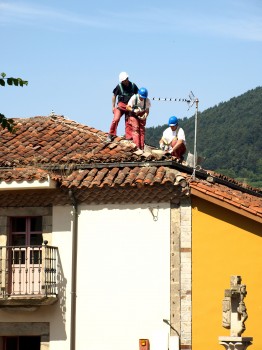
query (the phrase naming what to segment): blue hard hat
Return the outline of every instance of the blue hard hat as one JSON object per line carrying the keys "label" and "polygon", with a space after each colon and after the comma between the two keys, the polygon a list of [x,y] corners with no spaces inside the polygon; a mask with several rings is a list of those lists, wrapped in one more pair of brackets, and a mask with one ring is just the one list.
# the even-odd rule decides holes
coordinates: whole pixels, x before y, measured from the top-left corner
{"label": "blue hard hat", "polygon": [[174,126],[178,125],[178,118],[175,116],[171,116],[169,119],[168,125],[170,126]]}
{"label": "blue hard hat", "polygon": [[138,90],[138,92],[139,96],[144,99],[146,99],[148,96],[148,90],[146,88],[142,87]]}

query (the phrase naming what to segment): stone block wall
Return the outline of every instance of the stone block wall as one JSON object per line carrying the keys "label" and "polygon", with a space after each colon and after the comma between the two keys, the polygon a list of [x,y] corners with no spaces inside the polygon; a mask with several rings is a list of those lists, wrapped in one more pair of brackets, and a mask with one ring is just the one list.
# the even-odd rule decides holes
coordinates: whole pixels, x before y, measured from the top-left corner
{"label": "stone block wall", "polygon": [[179,334],[180,338],[180,350],[190,350],[192,347],[192,272],[191,264],[192,266],[191,249],[192,245],[191,238],[191,204],[190,199],[185,199],[180,202],[180,204],[171,204],[170,240],[171,254],[170,260],[171,286],[170,300],[171,310],[170,321],[171,325],[170,334],[175,335]]}

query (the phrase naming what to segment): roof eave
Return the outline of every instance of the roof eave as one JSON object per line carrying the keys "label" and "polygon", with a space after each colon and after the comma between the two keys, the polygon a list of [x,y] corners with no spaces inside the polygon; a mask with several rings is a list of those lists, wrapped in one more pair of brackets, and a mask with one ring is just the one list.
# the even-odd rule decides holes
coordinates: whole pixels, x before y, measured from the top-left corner
{"label": "roof eave", "polygon": [[195,196],[205,200],[212,203],[229,210],[234,212],[238,214],[246,217],[252,220],[254,220],[260,223],[262,223],[262,216],[258,216],[257,214],[253,214],[250,212],[246,210],[235,206],[213,197],[200,191],[196,189],[191,187],[191,195],[195,195]]}
{"label": "roof eave", "polygon": [[48,174],[47,179],[43,179],[39,180],[35,179],[31,181],[26,180],[18,181],[7,181],[9,182],[3,181],[5,180],[0,181],[0,191],[12,190],[16,190],[45,189],[53,189],[57,187],[57,185],[56,181],[52,180]]}

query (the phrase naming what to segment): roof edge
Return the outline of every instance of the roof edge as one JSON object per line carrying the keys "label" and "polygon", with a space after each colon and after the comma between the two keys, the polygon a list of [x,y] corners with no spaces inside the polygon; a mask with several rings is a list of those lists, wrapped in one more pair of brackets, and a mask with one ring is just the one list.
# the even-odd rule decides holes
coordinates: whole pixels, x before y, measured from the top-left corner
{"label": "roof edge", "polygon": [[235,206],[218,199],[210,196],[194,188],[190,187],[191,193],[191,195],[194,195],[200,198],[212,203],[229,210],[234,212],[238,214],[246,217],[257,222],[262,223],[262,217],[255,214],[253,214],[244,209],[235,207]]}
{"label": "roof edge", "polygon": [[48,175],[46,179],[43,179],[39,180],[35,179],[31,181],[26,180],[18,181],[11,181],[7,182],[3,180],[0,181],[0,193],[1,191],[12,190],[10,191],[16,190],[45,189],[53,189],[57,187],[57,183],[55,180],[51,179],[49,175]]}

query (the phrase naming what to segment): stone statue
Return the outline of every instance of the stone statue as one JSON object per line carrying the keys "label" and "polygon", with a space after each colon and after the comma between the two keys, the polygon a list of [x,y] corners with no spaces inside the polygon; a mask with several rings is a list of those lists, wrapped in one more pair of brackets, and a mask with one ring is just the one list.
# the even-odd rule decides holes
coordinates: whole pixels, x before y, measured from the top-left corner
{"label": "stone statue", "polygon": [[241,284],[241,276],[231,276],[230,283],[230,289],[226,289],[225,292],[223,302],[223,316],[222,323],[223,327],[231,330],[230,335],[233,336],[240,336],[245,330],[245,322],[248,317],[246,307],[244,301],[243,301],[247,294],[246,285]]}

